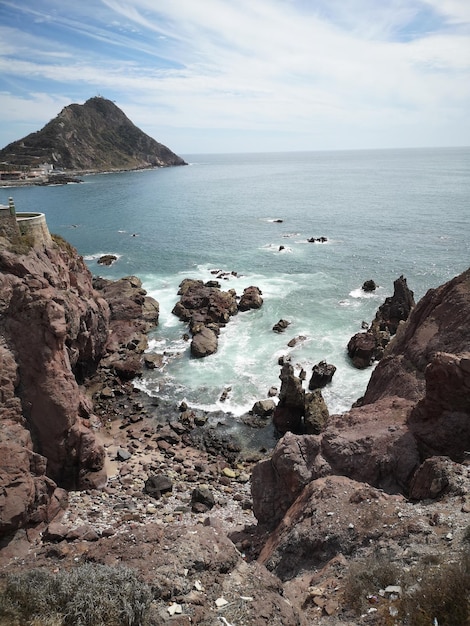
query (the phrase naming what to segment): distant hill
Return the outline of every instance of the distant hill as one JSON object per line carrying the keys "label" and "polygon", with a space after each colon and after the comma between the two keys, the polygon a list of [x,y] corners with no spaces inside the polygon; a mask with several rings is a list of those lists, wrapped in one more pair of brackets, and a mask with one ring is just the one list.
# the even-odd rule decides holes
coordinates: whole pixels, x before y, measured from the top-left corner
{"label": "distant hill", "polygon": [[56,168],[78,171],[104,171],[137,169],[154,166],[186,165],[183,159],[136,127],[114,103],[102,97],[93,97],[82,105],[74,104],[67,106],[52,120],[40,130],[8,145],[0,151],[0,162],[16,166],[35,166],[41,163],[51,163]]}

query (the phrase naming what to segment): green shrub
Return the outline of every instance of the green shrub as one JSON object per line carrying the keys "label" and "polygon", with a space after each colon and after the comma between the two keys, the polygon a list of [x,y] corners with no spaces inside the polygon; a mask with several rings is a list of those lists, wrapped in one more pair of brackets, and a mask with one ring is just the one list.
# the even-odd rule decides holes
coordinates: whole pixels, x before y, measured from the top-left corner
{"label": "green shrub", "polygon": [[20,574],[8,576],[3,590],[0,594],[0,624],[39,626],[143,626],[152,598],[150,588],[138,580],[133,570],[124,567],[114,568],[108,566],[92,564],[86,564],[67,571],[60,572],[55,575],[45,570],[37,569]]}

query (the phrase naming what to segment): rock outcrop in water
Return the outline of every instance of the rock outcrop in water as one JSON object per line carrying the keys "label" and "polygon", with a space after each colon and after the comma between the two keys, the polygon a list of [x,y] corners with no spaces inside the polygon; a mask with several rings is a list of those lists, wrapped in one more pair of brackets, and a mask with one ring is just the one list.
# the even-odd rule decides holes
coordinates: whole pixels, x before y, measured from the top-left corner
{"label": "rock outcrop in water", "polygon": [[213,354],[217,351],[220,328],[226,325],[231,317],[241,311],[260,308],[263,302],[259,288],[252,286],[245,289],[238,303],[237,295],[234,289],[225,292],[220,289],[220,285],[216,280],[205,283],[200,280],[186,279],[180,284],[178,294],[181,298],[174,307],[172,313],[189,324],[189,329],[192,335],[191,348],[191,355],[196,358],[201,358]]}
{"label": "rock outcrop in water", "polygon": [[358,333],[351,338],[347,347],[348,354],[354,366],[360,369],[366,368],[376,360],[381,360],[384,350],[391,338],[397,331],[399,323],[407,319],[412,309],[415,305],[413,293],[408,287],[405,277],[401,276],[394,283],[394,292],[392,296],[387,298],[379,308],[367,332]]}
{"label": "rock outcrop in water", "polygon": [[46,163],[58,168],[77,171],[101,171],[124,170],[181,165],[185,165],[185,161],[174,153],[170,149],[154,140],[134,125],[120,109],[111,101],[101,97],[92,97],[82,105],[72,104],[66,107],[42,129],[8,145],[0,151],[0,161],[16,167],[30,167]]}

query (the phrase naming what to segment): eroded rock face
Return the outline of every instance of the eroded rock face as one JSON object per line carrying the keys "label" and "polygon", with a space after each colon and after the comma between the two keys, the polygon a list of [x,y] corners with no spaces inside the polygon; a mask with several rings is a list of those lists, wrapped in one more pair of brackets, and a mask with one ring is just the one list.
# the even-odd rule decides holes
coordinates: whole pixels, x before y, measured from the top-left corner
{"label": "eroded rock face", "polygon": [[417,441],[423,457],[427,456],[444,454],[450,457],[455,461],[461,462],[467,458],[470,447],[470,351],[462,354],[453,354],[438,352],[425,369],[425,395],[415,406],[410,419],[410,428]]}
{"label": "eroded rock face", "polygon": [[283,580],[288,580],[303,571],[307,571],[322,567],[338,554],[350,555],[359,547],[386,534],[385,528],[392,523],[396,515],[396,506],[404,499],[400,496],[391,496],[369,486],[342,476],[329,476],[311,481],[288,510],[283,520],[271,535],[263,548],[258,560]]}
{"label": "eroded rock face", "polygon": [[412,311],[407,322],[399,326],[396,335],[387,347],[384,357],[373,371],[364,399],[364,403],[372,403],[380,398],[393,395],[417,401],[424,397],[425,389],[425,370],[437,352],[453,354],[461,354],[470,350],[470,269],[442,286],[429,290]]}
{"label": "eroded rock face", "polygon": [[270,459],[261,462],[253,468],[252,477],[253,511],[259,522],[273,527],[280,521],[288,508],[306,485],[317,478],[331,474],[345,475],[355,480],[362,481],[390,493],[406,492],[410,481],[420,462],[417,444],[406,424],[413,404],[398,398],[390,398],[382,401],[373,406],[356,408],[341,416],[331,416],[325,430],[319,435],[296,435],[288,432],[278,443]]}
{"label": "eroded rock face", "polygon": [[[17,368],[17,381],[14,388],[14,395],[21,402],[21,411],[33,436],[37,452],[47,459],[47,476],[62,486],[77,486],[83,478],[89,484],[102,483],[98,458],[104,459],[104,455],[84,420],[93,419],[91,403],[80,390],[78,382],[94,372],[103,353],[107,337],[109,309],[105,301],[94,292],[91,282],[91,276],[82,259],[72,248],[59,242],[48,248],[30,250],[28,254],[18,256],[6,250],[0,251],[0,333],[14,358]],[[86,446],[81,439],[90,433]]]}

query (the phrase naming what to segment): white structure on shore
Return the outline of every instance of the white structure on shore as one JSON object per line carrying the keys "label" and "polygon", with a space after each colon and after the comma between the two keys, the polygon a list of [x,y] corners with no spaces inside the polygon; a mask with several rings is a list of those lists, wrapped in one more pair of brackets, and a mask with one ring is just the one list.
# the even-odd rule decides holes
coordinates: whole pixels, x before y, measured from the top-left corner
{"label": "white structure on shore", "polygon": [[0,237],[4,237],[11,240],[15,238],[27,235],[31,238],[33,246],[46,246],[52,244],[52,239],[49,231],[44,213],[34,212],[16,212],[15,206],[12,198],[9,198],[9,202],[8,206],[0,205]]}

